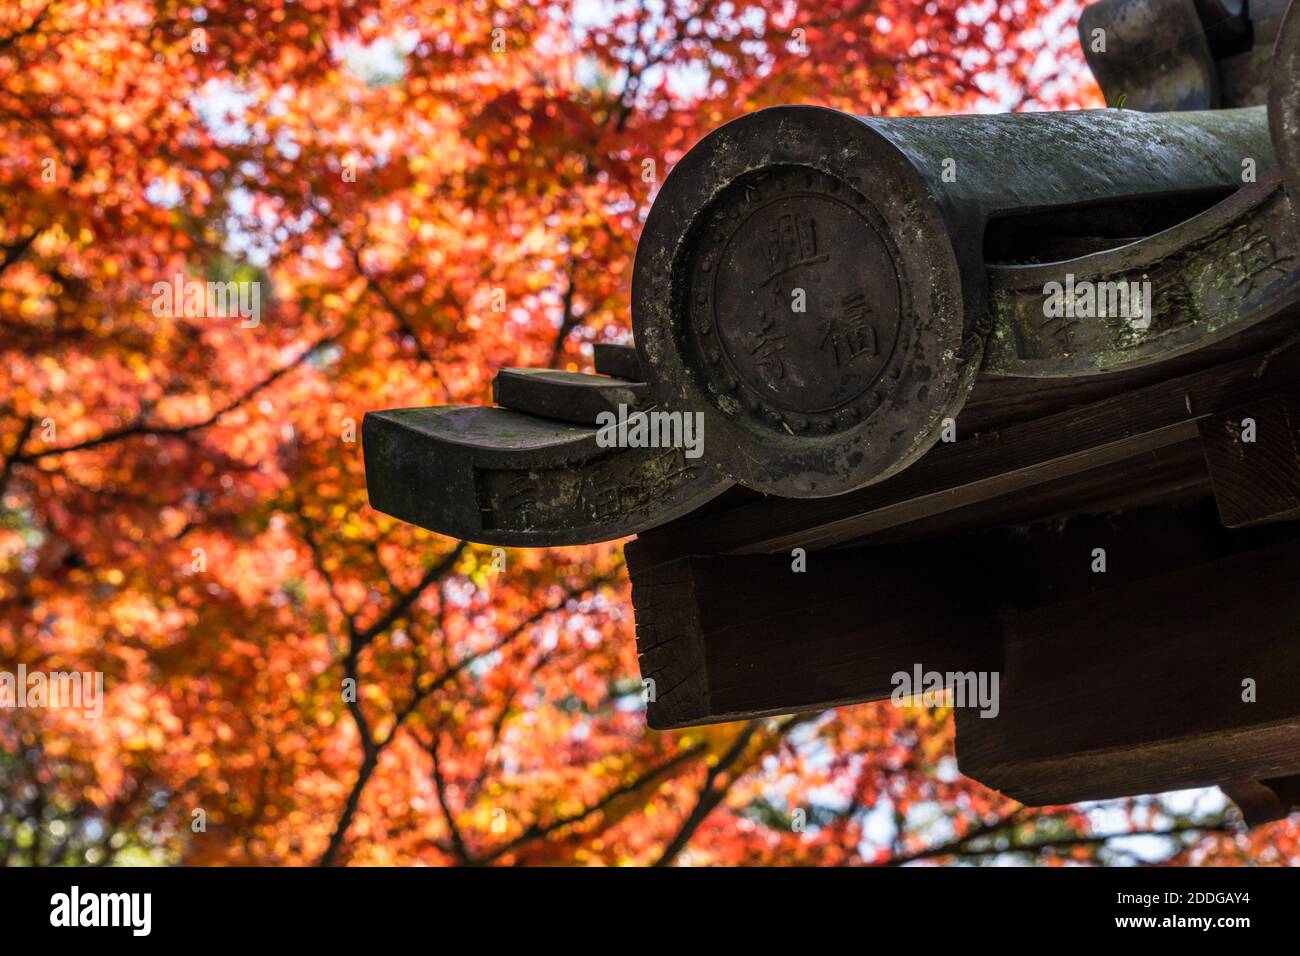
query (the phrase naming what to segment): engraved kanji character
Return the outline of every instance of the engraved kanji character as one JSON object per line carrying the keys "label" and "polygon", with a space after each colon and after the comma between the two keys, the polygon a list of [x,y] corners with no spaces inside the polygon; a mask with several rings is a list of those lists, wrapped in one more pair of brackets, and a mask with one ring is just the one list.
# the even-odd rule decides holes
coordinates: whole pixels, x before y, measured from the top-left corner
{"label": "engraved kanji character", "polygon": [[777,332],[775,321],[767,316],[766,311],[760,311],[759,316],[760,327],[757,333],[751,333],[750,338],[756,340],[750,352],[756,359],[755,368],[765,378],[783,379],[785,371],[781,353],[785,347],[785,334]]}

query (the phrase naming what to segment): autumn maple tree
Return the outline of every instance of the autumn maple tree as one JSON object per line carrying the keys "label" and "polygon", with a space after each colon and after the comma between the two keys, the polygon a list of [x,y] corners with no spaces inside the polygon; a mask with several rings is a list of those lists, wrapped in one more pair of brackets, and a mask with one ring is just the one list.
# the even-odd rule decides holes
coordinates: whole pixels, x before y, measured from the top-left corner
{"label": "autumn maple tree", "polygon": [[[508,364],[589,369],[592,342],[626,339],[629,277],[640,225],[665,174],[692,143],[728,118],[774,103],[811,102],[867,113],[1053,108],[1098,102],[1073,38],[1078,9],[1035,0],[805,0],[797,2],[674,0],[580,4],[398,0],[9,0],[0,9],[0,669],[103,671],[107,697],[98,720],[67,709],[0,710],[0,861],[92,863],[135,860],[197,864],[772,863],[860,864],[990,859],[999,852],[1043,862],[1114,860],[1128,852],[1114,834],[1165,832],[1155,856],[1187,860],[1297,862],[1300,830],[1286,821],[1245,835],[1214,797],[1028,810],[962,777],[954,768],[950,711],[883,704],[662,734],[646,730],[620,545],[508,553],[436,536],[368,508],[358,429],[367,409],[489,401],[492,374]],[[213,315],[156,315],[152,287],[175,276],[258,283],[262,311],[256,326]]]}

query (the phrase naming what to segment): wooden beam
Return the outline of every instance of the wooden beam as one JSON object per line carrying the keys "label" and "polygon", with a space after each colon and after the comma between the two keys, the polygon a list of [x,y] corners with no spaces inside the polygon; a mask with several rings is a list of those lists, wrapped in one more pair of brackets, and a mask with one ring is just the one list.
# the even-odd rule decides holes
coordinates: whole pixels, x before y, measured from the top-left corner
{"label": "wooden beam", "polygon": [[651,681],[647,717],[650,727],[662,729],[814,709],[890,697],[895,671],[976,671],[992,666],[997,648],[992,618],[982,612],[984,590],[972,569],[983,565],[958,542],[946,542],[941,546],[912,546],[806,555],[807,571],[795,571],[793,556],[687,557],[664,563],[642,563],[635,542],[628,545],[642,677]]}
{"label": "wooden beam", "polygon": [[1199,433],[1221,519],[1225,526],[1234,528],[1263,523],[1300,518],[1300,394],[1273,396],[1238,406],[1227,412],[1202,419],[1199,423]]}
{"label": "wooden beam", "polygon": [[[1300,542],[1285,542],[1007,616],[999,714],[990,720],[959,709],[957,716],[957,756],[962,772],[1029,805],[1059,804],[1244,780],[1267,780],[1300,772]],[[1244,699],[1252,685],[1254,700]]]}
{"label": "wooden beam", "polygon": [[683,554],[772,553],[800,546],[813,550],[864,540],[881,532],[1001,498],[1009,500],[1030,488],[1098,469],[1122,469],[1138,459],[1199,437],[1198,421],[1244,403],[1270,397],[1293,384],[1300,372],[1300,347],[1290,347],[1270,357],[1255,355],[1048,416],[967,438],[959,429],[956,442],[939,444],[903,474],[855,492],[824,499],[751,498],[732,508],[657,528],[644,540],[664,558]]}
{"label": "wooden beam", "polygon": [[[1223,529],[1209,500],[1186,506],[1140,508],[1118,515],[1073,516],[1068,520],[947,537],[936,541],[808,553],[798,573],[794,556],[689,556],[663,562],[641,539],[626,546],[644,676],[654,681],[655,698],[649,705],[651,726],[680,726],[790,712],[889,697],[894,673],[921,665],[926,670],[967,670],[989,659],[989,646],[1001,643],[1000,621],[1017,612],[1218,560],[1239,548],[1274,544],[1287,529],[1279,525],[1235,532]],[[1092,573],[1093,549],[1106,550],[1108,573]]]}
{"label": "wooden beam", "polygon": [[1149,452],[1120,466],[1103,465],[968,505],[946,510],[865,536],[857,543],[874,545],[931,538],[998,527],[1116,513],[1139,506],[1191,503],[1211,497],[1209,476],[1199,439],[1191,439]]}

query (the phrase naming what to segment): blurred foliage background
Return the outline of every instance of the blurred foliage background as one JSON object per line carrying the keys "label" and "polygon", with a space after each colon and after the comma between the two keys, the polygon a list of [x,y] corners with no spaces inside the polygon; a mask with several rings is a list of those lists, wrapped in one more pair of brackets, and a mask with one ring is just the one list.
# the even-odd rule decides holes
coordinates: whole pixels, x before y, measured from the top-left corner
{"label": "blurred foliage background", "polygon": [[[357,428],[367,409],[489,401],[491,376],[504,364],[589,369],[592,342],[626,339],[630,261],[657,184],[692,142],[731,117],[767,105],[804,101],[877,114],[1036,109],[1099,104],[1076,45],[1074,3],[934,0],[581,0],[577,3],[395,0],[135,0],[7,0],[0,24],[0,669],[102,671],[107,691],[100,719],[69,709],[0,709],[0,862],[17,864],[890,864],[925,862],[1289,863],[1300,857],[1294,820],[1247,833],[1216,790],[1072,808],[1024,809],[956,773],[950,711],[879,705],[670,733],[646,731],[620,545],[506,554],[503,569],[490,550],[400,524],[368,509]],[[256,281],[261,318],[155,314],[155,282]]]}

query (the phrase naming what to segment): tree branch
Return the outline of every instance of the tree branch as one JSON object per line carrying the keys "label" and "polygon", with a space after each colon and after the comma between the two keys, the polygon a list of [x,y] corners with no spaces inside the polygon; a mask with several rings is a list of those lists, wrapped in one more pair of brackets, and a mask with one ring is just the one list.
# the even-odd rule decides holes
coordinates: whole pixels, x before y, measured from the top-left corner
{"label": "tree branch", "polygon": [[542,839],[563,828],[577,824],[599,812],[620,797],[634,792],[643,786],[667,774],[684,763],[698,756],[705,748],[703,743],[681,751],[665,762],[645,772],[630,782],[612,790],[591,806],[570,815],[561,817],[544,825],[534,822],[523,834],[479,859],[480,863],[492,862],[530,842]]}
{"label": "tree branch", "polygon": [[15,463],[27,464],[47,457],[92,449],[127,438],[142,436],[180,437],[213,425],[223,417],[246,403],[291,371],[299,367],[313,354],[335,340],[336,336],[331,335],[318,340],[291,362],[216,410],[206,419],[182,425],[149,424],[143,417],[130,424],[69,446],[55,447],[29,453],[18,453],[10,460]]}
{"label": "tree branch", "polygon": [[19,40],[36,32],[47,15],[52,4],[47,2],[37,13],[35,17],[29,25],[10,34],[0,38],[0,50],[4,50]]}
{"label": "tree branch", "polygon": [[700,825],[725,797],[734,781],[734,777],[729,780],[726,786],[715,789],[714,785],[718,777],[730,769],[744,754],[761,725],[760,720],[750,720],[730,747],[716,763],[708,769],[705,782],[699,793],[695,806],[685,820],[675,836],[667,845],[653,866],[660,867],[670,865],[686,847]]}
{"label": "tree branch", "polygon": [[[396,713],[391,728],[380,740],[375,738],[357,695],[346,703],[362,741],[362,762],[339,819],[316,866],[335,865],[365,788],[374,772],[381,754],[393,741],[406,720],[424,700],[451,681],[473,662],[504,647],[549,615],[563,609],[570,599],[595,588],[609,579],[603,576],[592,581],[582,588],[570,588],[563,599],[553,606],[543,607],[487,648],[463,658],[430,682]],[[426,573],[419,584],[406,593],[378,622],[357,634],[344,661],[345,676],[357,681],[360,651],[402,615],[435,578]],[[461,541],[454,551],[430,570],[442,569],[439,575],[450,570],[466,542]]]}
{"label": "tree branch", "polygon": [[35,424],[35,418],[29,414],[25,419],[14,445],[14,451],[5,457],[3,466],[0,470],[0,497],[3,497],[12,473],[12,469],[23,446],[28,439]]}
{"label": "tree branch", "polygon": [[567,284],[562,303],[561,322],[554,341],[548,366],[556,369],[562,356],[565,342],[568,336],[581,322],[585,316],[575,315],[573,307],[575,291],[575,284],[573,276],[574,265],[571,261],[567,277]]}

